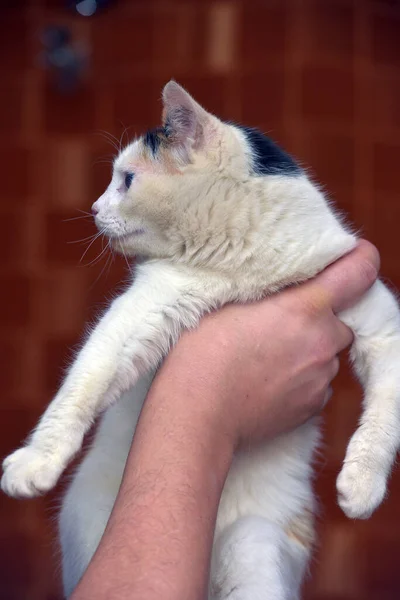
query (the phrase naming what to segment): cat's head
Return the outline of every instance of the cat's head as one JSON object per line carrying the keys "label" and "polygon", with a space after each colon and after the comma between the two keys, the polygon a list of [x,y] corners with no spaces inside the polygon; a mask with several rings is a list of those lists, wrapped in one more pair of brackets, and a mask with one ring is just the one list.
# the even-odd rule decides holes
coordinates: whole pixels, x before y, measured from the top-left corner
{"label": "cat's head", "polygon": [[188,259],[210,240],[223,239],[227,232],[238,230],[234,224],[237,199],[244,194],[251,178],[275,174],[294,175],[300,173],[296,163],[270,140],[259,132],[223,122],[205,110],[176,82],[170,81],[163,89],[163,125],[157,129],[150,131],[130,144],[119,154],[114,163],[112,179],[106,191],[92,206],[97,227],[111,240],[114,248],[127,254],[163,257],[183,257]]}

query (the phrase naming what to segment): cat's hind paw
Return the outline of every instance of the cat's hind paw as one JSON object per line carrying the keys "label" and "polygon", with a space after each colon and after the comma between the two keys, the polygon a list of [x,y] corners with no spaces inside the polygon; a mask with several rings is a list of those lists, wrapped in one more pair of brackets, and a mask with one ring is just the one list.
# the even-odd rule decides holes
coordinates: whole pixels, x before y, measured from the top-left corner
{"label": "cat's hind paw", "polygon": [[358,461],[345,463],[341,471],[337,480],[338,501],[340,506],[346,515],[350,518],[365,519],[369,518],[376,508],[381,504],[386,492],[386,474],[377,472]]}
{"label": "cat's hind paw", "polygon": [[3,463],[3,475],[1,481],[1,488],[9,496],[20,498],[31,498],[42,494],[53,488],[62,472],[63,466],[52,457],[29,445],[17,450],[6,458]]}

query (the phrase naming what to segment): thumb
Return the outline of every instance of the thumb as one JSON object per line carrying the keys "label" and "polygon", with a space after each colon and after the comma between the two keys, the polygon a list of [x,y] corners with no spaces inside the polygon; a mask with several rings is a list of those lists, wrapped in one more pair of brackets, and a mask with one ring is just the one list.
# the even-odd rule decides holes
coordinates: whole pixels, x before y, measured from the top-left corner
{"label": "thumb", "polygon": [[330,304],[334,313],[340,312],[352,306],[364,295],[377,279],[380,266],[380,258],[377,249],[370,243],[362,239],[354,250],[328,267],[309,284],[323,290],[325,298],[330,299]]}

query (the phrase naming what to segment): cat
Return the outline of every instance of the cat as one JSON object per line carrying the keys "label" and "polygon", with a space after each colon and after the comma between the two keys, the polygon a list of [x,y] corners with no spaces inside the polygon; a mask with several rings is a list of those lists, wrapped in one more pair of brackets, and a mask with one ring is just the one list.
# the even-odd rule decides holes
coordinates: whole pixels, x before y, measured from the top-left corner
{"label": "cat", "polygon": [[[84,572],[102,536],[117,493],[139,413],[157,367],[185,328],[194,328],[204,314],[232,301],[246,303],[310,278],[355,247],[358,238],[340,218],[297,162],[259,131],[222,121],[205,110],[178,84],[171,80],[163,89],[163,125],[129,144],[115,160],[112,179],[106,191],[92,206],[96,224],[117,251],[139,257],[133,282],[111,305],[87,339],[58,392],[24,447],[14,452],[3,462],[2,490],[14,497],[32,497],[52,489],[71,459],[80,451],[84,436],[97,416],[104,413],[92,447],[78,469],[64,500],[59,518],[65,595],[69,596]],[[236,455],[223,490],[216,524],[209,591],[210,600],[297,600],[314,541],[313,519],[312,458],[320,436],[318,423],[312,419],[296,430]],[[393,294],[378,280],[356,305],[338,315],[355,333],[350,355],[365,392],[361,423],[352,437],[337,484],[339,505],[350,518],[368,518],[382,501],[399,442],[400,348],[400,312]]]}

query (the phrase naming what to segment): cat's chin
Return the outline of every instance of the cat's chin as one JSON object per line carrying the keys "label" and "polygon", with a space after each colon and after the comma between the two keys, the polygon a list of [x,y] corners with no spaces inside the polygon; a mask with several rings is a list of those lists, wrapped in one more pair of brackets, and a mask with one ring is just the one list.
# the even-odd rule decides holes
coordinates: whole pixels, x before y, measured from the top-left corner
{"label": "cat's chin", "polygon": [[136,254],[135,248],[135,238],[144,234],[145,230],[141,227],[140,229],[134,230],[128,234],[110,238],[111,246],[112,244],[113,249],[122,254],[133,256]]}

